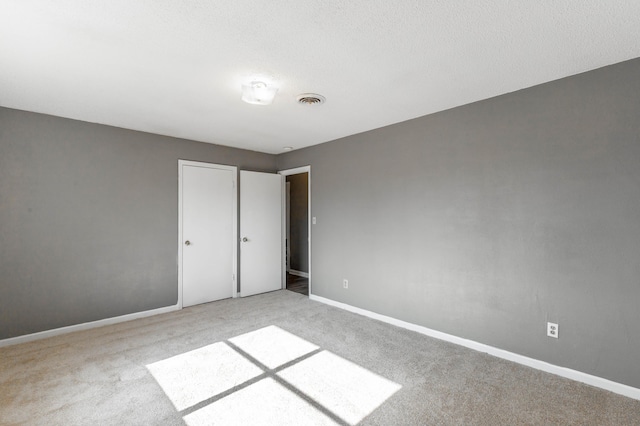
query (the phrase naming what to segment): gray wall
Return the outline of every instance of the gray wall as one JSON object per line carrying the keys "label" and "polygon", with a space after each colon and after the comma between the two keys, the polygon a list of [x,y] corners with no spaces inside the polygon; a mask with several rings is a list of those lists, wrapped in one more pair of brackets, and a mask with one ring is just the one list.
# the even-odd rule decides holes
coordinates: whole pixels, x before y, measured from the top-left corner
{"label": "gray wall", "polygon": [[[640,60],[634,60],[477,103],[279,156],[279,170],[311,164],[312,214],[318,218],[312,229],[312,281],[314,294],[489,345],[640,388],[640,185]],[[546,337],[546,321],[559,322],[559,340]],[[342,289],[342,278],[349,278],[349,290]]]}
{"label": "gray wall", "polygon": [[275,156],[160,136],[32,113],[0,108],[0,339],[172,305],[177,302],[177,271],[178,205],[177,160],[183,159],[239,166],[247,170],[275,171]]}
{"label": "gray wall", "polygon": [[308,272],[308,173],[307,173],[286,176],[286,181],[290,183],[290,247],[291,263],[290,268],[300,272]]}

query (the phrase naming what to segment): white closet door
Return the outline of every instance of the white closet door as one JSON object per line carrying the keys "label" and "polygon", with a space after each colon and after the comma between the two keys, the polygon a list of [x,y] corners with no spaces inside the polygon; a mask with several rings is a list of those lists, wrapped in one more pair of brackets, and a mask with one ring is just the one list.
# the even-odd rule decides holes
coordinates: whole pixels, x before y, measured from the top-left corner
{"label": "white closet door", "polygon": [[281,175],[276,174],[240,171],[240,228],[241,246],[240,265],[240,292],[242,297],[282,289],[282,190]]}
{"label": "white closet door", "polygon": [[216,168],[212,165],[200,166],[181,164],[181,217],[182,227],[181,231],[182,279],[182,303],[184,307],[232,297],[234,292],[234,265],[236,210],[236,197],[234,185],[236,171],[226,168]]}

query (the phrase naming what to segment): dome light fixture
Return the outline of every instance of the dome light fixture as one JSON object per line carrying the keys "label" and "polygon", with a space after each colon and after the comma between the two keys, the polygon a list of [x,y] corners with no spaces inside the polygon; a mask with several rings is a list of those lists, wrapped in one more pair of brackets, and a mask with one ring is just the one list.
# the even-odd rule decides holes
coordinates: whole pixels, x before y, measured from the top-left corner
{"label": "dome light fixture", "polygon": [[274,86],[270,86],[261,81],[253,81],[246,85],[242,85],[242,100],[247,103],[258,105],[270,105],[273,101],[278,89]]}

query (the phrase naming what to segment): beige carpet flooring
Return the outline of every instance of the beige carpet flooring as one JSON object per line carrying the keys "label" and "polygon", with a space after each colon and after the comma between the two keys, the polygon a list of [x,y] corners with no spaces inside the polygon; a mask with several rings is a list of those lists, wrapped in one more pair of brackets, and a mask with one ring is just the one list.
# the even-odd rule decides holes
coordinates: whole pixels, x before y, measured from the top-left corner
{"label": "beige carpet flooring", "polygon": [[258,296],[216,302],[157,316],[0,349],[0,425],[24,424],[49,425],[254,425],[315,424],[368,425],[640,425],[640,402],[399,328],[327,306],[290,291],[279,291]]}

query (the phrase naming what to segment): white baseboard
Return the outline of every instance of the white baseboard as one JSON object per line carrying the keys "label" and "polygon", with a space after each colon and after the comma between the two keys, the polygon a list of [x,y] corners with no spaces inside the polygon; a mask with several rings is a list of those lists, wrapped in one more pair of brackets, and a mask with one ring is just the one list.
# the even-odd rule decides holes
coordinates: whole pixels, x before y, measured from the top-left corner
{"label": "white baseboard", "polygon": [[180,309],[177,304],[172,306],[166,307],[140,312],[90,322],[74,325],[44,331],[16,337],[0,340],[0,347],[4,347],[34,341],[73,332],[91,329],[147,317],[175,311]]}
{"label": "white baseboard", "polygon": [[306,272],[299,271],[291,269],[288,272],[289,274],[306,278],[309,278],[309,274]]}
{"label": "white baseboard", "polygon": [[353,306],[315,295],[309,295],[310,299],[384,322],[442,340],[462,346],[536,369],[619,394],[633,399],[640,400],[640,389],[612,381],[575,370],[559,366],[480,343],[410,323]]}

